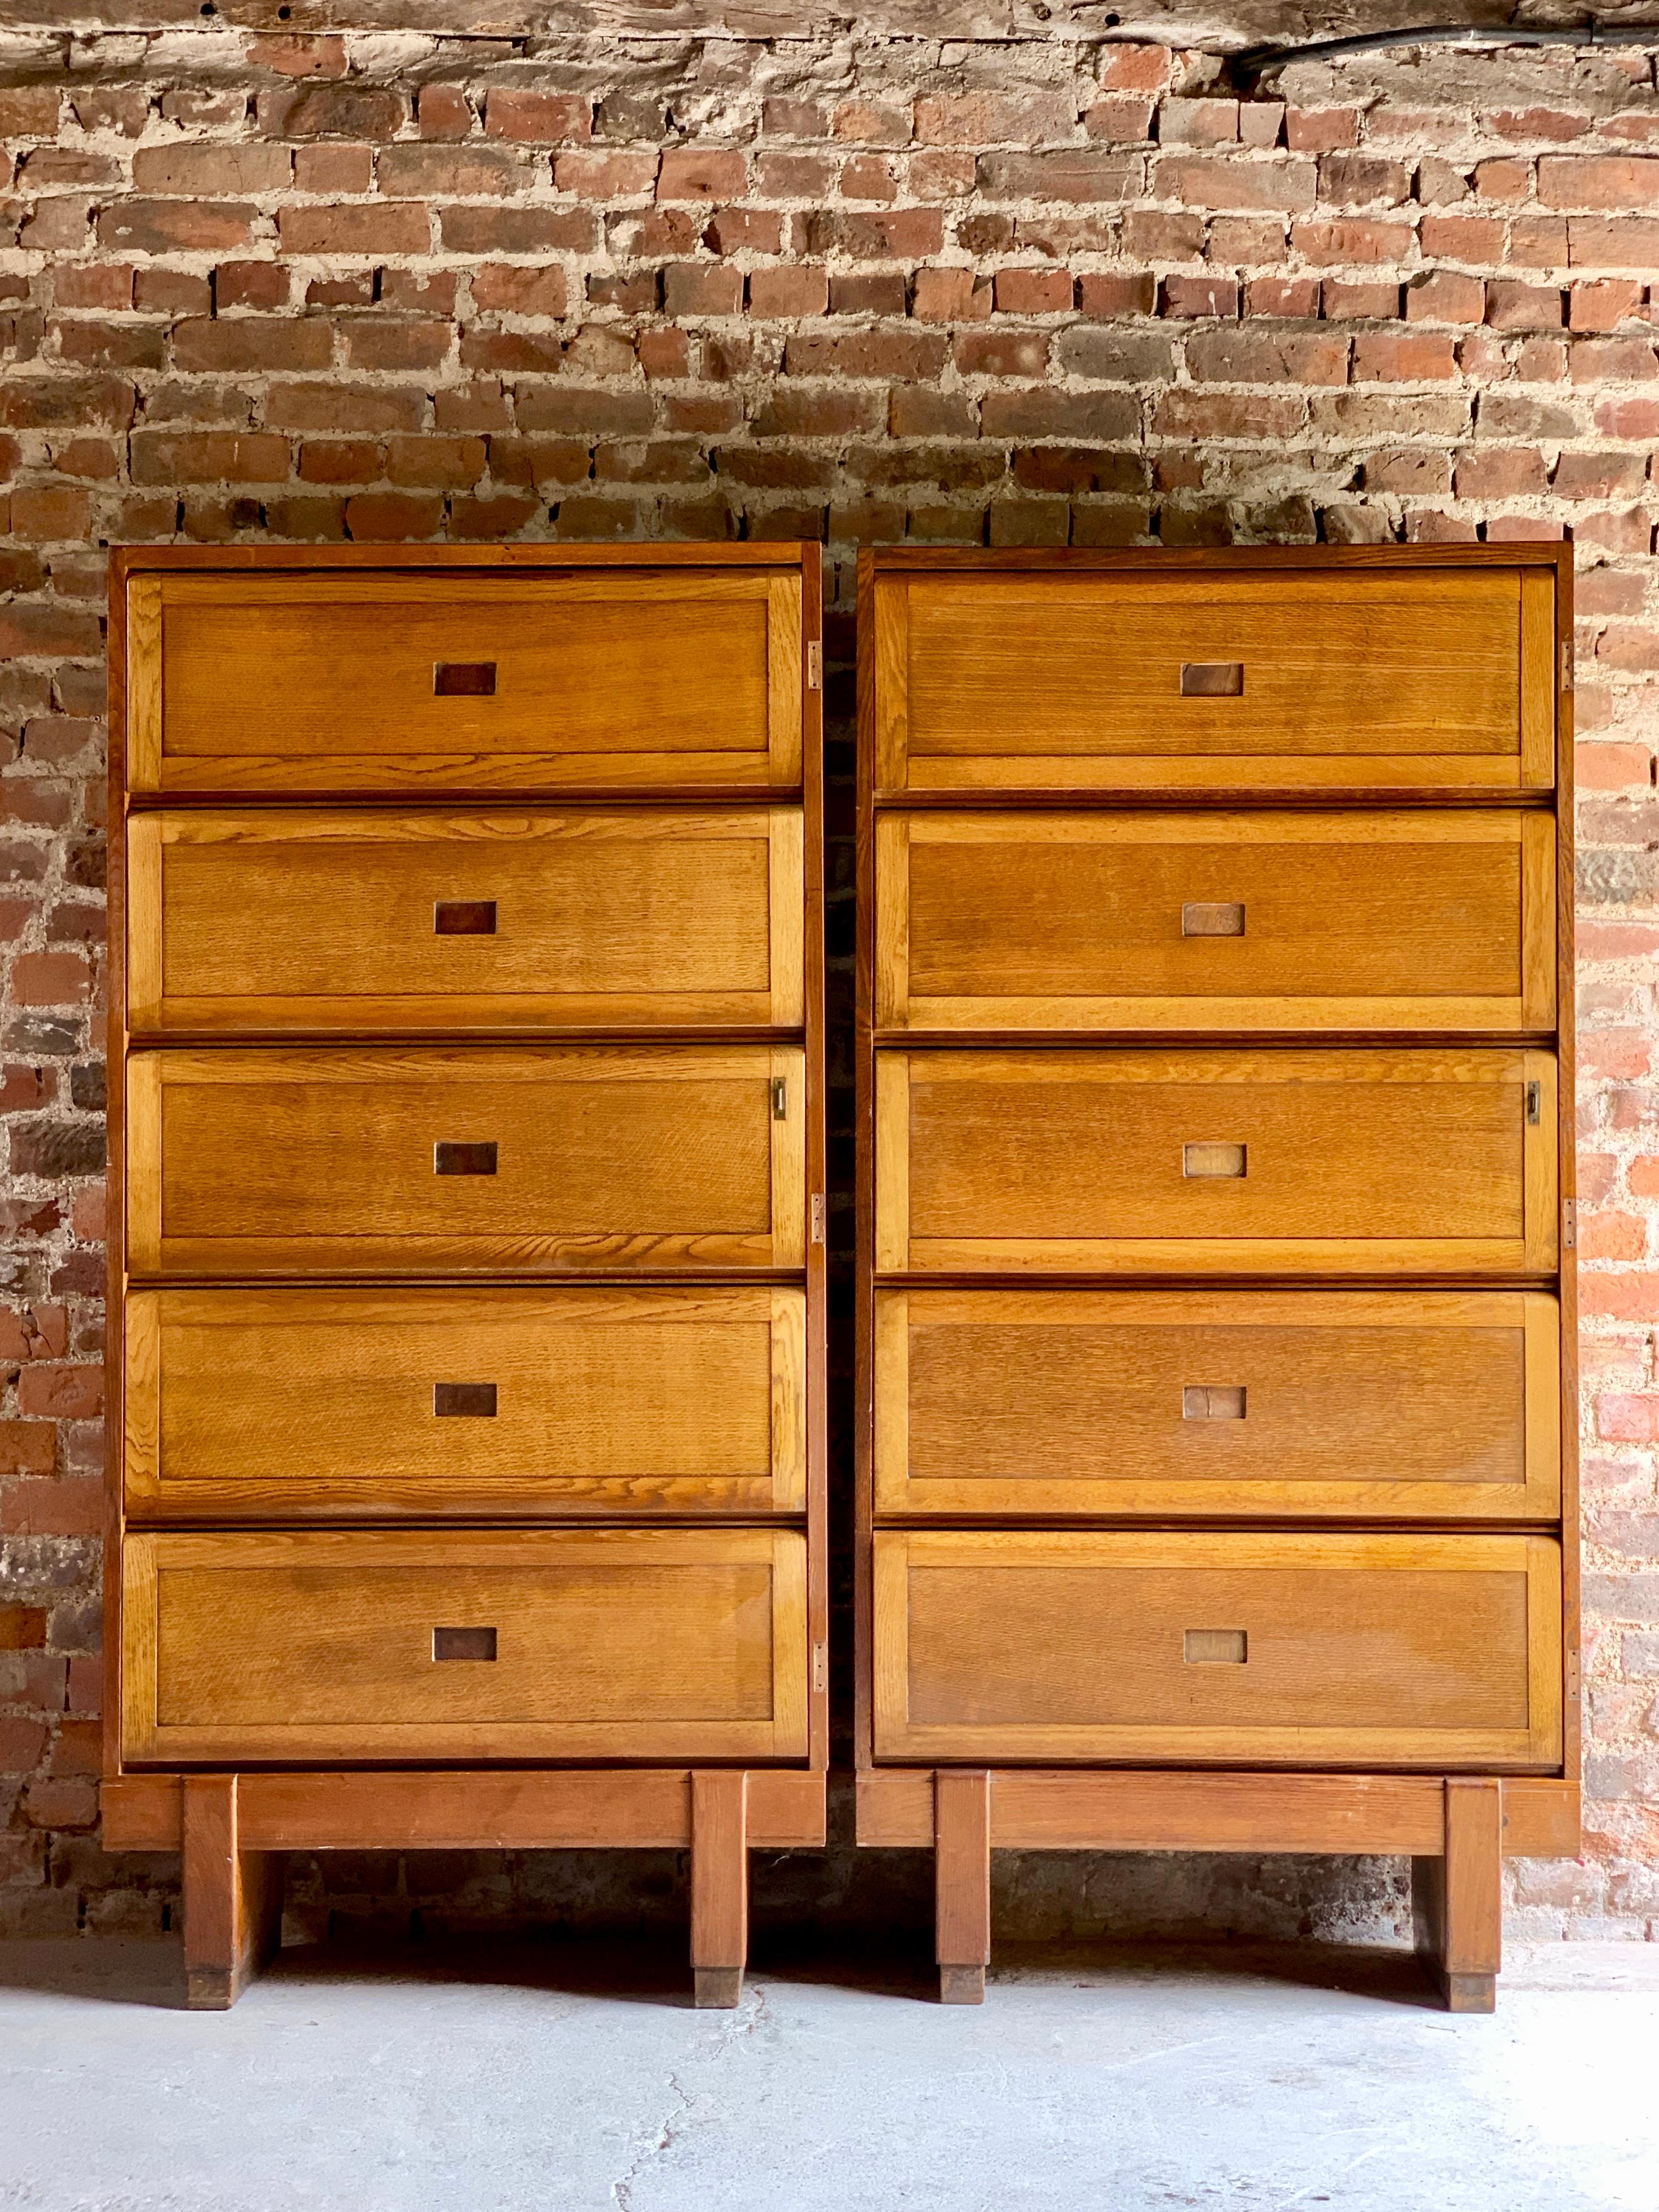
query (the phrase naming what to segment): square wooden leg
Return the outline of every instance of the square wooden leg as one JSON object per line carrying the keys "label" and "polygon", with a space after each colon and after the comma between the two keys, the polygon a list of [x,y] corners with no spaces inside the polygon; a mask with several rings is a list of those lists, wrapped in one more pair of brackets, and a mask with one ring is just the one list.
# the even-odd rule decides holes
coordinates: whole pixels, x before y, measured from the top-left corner
{"label": "square wooden leg", "polygon": [[941,2003],[975,2005],[983,2002],[986,1969],[990,1958],[990,1774],[986,1771],[939,1771],[934,1778],[936,1905],[936,1953],[939,1969]]}
{"label": "square wooden leg", "polygon": [[188,2007],[197,2009],[228,2009],[280,1945],[285,1855],[241,1850],[238,1835],[237,1778],[234,1775],[187,1776],[183,1781],[184,1942]]}
{"label": "square wooden leg", "polygon": [[695,2005],[700,2008],[732,2008],[739,2002],[747,1949],[748,1881],[746,1826],[747,1775],[740,1771],[692,1771],[691,1944]]}
{"label": "square wooden leg", "polygon": [[1441,1857],[1413,1860],[1413,1902],[1417,1947],[1451,2013],[1489,2014],[1495,2009],[1496,1978],[1501,1965],[1502,1896],[1502,1784],[1496,1778],[1449,1778],[1444,1784],[1445,1848]]}

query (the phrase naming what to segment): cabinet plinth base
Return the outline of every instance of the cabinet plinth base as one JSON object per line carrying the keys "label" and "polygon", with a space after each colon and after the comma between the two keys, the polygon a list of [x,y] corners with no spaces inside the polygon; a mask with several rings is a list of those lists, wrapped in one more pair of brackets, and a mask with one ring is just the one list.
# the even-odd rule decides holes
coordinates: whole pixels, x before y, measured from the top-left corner
{"label": "cabinet plinth base", "polygon": [[858,1775],[856,1841],[864,1847],[933,1849],[936,1856],[936,1948],[943,2003],[981,2002],[990,1950],[989,1865],[991,1850],[1139,1850],[1410,1856],[1418,1949],[1449,2012],[1492,2012],[1501,1953],[1501,1865],[1504,1856],[1573,1856],[1579,1846],[1578,1786],[1557,1778],[1108,1770],[873,1768]]}
{"label": "cabinet plinth base", "polygon": [[686,1769],[646,1770],[292,1772],[125,1775],[102,1785],[105,1848],[183,1851],[187,2001],[193,2009],[228,2009],[278,1946],[284,1854],[289,1850],[467,1849],[672,1848],[691,1852],[693,1998],[697,2007],[729,2008],[739,2002],[747,1945],[747,1856],[750,1850],[823,1847],[825,1838],[825,1776],[816,1771]]}

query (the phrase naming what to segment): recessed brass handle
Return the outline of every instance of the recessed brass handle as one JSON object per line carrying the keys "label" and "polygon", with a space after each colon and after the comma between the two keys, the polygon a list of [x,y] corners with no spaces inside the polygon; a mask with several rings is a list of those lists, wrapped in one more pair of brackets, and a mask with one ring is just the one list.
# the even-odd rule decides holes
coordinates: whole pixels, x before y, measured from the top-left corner
{"label": "recessed brass handle", "polygon": [[1184,1632],[1183,1655],[1186,1664],[1244,1664],[1248,1662],[1248,1633],[1243,1631],[1189,1629]]}
{"label": "recessed brass handle", "polygon": [[492,696],[496,691],[496,663],[491,662],[434,662],[433,672],[433,695],[439,696]]}
{"label": "recessed brass handle", "polygon": [[497,1172],[497,1145],[494,1142],[438,1141],[434,1144],[434,1170],[437,1176],[495,1176]]}
{"label": "recessed brass handle", "polygon": [[1247,1391],[1244,1386],[1184,1386],[1182,1395],[1182,1419],[1188,1420],[1243,1420],[1247,1412]]}
{"label": "recessed brass handle", "polygon": [[1213,938],[1242,937],[1245,934],[1245,906],[1241,902],[1196,902],[1184,903],[1182,909],[1182,933],[1184,938]]}
{"label": "recessed brass handle", "polygon": [[1180,690],[1182,696],[1192,697],[1243,696],[1243,690],[1244,664],[1235,662],[1181,664]]}
{"label": "recessed brass handle", "polygon": [[497,929],[497,906],[495,901],[437,901],[434,908],[434,932],[438,935],[494,935]]}
{"label": "recessed brass handle", "polygon": [[432,1657],[434,1662],[447,1661],[495,1662],[497,1657],[497,1630],[493,1626],[434,1626],[432,1632]]}
{"label": "recessed brass handle", "polygon": [[1248,1170],[1248,1147],[1243,1144],[1202,1141],[1186,1143],[1183,1147],[1183,1174],[1186,1178],[1224,1179],[1245,1177]]}
{"label": "recessed brass handle", "polygon": [[433,1413],[437,1418],[495,1418],[497,1412],[497,1385],[492,1382],[434,1382],[433,1386]]}

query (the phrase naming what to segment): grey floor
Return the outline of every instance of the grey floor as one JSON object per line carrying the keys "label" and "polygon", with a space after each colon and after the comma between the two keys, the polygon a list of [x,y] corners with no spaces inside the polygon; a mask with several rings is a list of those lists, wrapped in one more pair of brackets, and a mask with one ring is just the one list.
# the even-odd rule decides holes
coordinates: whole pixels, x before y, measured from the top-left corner
{"label": "grey floor", "polygon": [[40,1942],[0,1947],[0,2204],[40,2212],[812,2212],[1220,2208],[1220,2212],[1655,2212],[1659,2206],[1659,1946],[1560,1947],[1510,1959],[1495,2018],[1451,2019],[1427,2005],[1408,1960],[1313,1950],[1040,1954],[999,1963],[984,2008],[945,2010],[927,2001],[921,1967],[867,1958],[761,1967],[736,2014],[693,2012],[665,1952],[547,1945],[353,1955],[291,1949],[228,2016],[185,2013],[173,1945]]}

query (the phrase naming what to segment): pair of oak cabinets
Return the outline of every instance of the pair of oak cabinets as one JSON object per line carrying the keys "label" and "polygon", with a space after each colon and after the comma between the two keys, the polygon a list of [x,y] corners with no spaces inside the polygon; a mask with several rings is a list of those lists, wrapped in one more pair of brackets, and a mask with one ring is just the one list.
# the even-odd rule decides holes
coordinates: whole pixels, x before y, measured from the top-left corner
{"label": "pair of oak cabinets", "polygon": [[[689,1849],[696,2001],[735,2003],[745,1960],[748,1850],[822,1844],[830,1753],[822,592],[817,548],[787,545],[124,550],[112,574],[112,1450],[105,1838],[111,1848],[183,1848],[191,2002],[227,2005],[273,1942],[286,1850],[671,1846]],[[1557,545],[1172,553],[875,552],[860,568],[854,1724],[858,1842],[934,1850],[942,1996],[982,1995],[994,1847],[1407,1854],[1422,1945],[1454,2009],[1492,2003],[1503,1856],[1577,1848],[1571,1120],[1571,558]]]}

